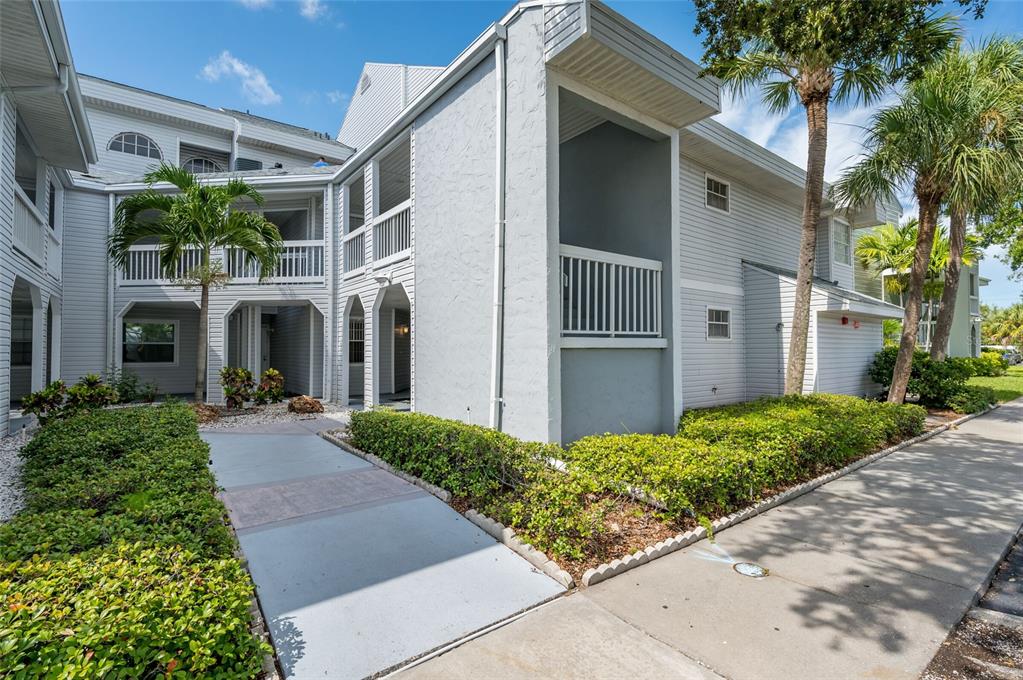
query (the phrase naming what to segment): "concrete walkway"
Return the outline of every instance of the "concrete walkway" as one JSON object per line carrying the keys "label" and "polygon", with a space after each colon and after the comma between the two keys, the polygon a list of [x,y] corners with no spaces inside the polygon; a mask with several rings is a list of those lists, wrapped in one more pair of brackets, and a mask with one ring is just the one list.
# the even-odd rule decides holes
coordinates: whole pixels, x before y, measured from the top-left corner
{"label": "concrete walkway", "polygon": [[734,560],[756,562],[770,569],[770,576],[759,580],[738,575],[730,562],[705,541],[546,606],[450,652],[402,672],[409,678],[607,678],[627,676],[690,678],[722,676],[736,680],[855,678],[917,678],[985,583],[1023,521],[1023,399],[888,457],[717,535],[718,545]]}
{"label": "concrete walkway", "polygon": [[212,465],[249,565],[283,670],[288,678],[363,678],[385,670],[561,594],[564,589],[433,496],[317,437],[314,430],[337,425],[328,421],[303,421],[202,434],[212,449]]}

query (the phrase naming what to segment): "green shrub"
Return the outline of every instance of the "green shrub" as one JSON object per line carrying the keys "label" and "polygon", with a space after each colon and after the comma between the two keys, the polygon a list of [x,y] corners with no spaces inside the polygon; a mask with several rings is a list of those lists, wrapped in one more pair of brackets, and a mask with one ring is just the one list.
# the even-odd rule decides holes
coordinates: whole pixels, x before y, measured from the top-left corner
{"label": "green shrub", "polygon": [[847,396],[821,394],[764,399],[736,405],[685,412],[677,435],[606,435],[583,438],[568,448],[569,464],[590,474],[604,486],[621,492],[631,488],[640,490],[662,502],[671,515],[716,515],[734,511],[777,489],[813,477],[894,442],[922,432],[926,413],[921,407],[873,402]]}
{"label": "green shrub", "polygon": [[237,367],[226,367],[220,369],[220,381],[223,388],[226,403],[229,408],[242,408],[246,402],[252,398],[252,393],[255,386],[252,374],[248,369]]}
{"label": "green shrub", "polygon": [[182,675],[215,678],[253,678],[259,673],[264,646],[250,632],[249,605],[253,587],[241,565],[234,559],[207,559],[186,550],[146,547],[121,542],[108,550],[56,561],[41,558],[0,564],[0,631],[0,673],[6,677],[102,677],[137,678]]}
{"label": "green shrub", "polygon": [[979,412],[998,402],[995,392],[992,388],[972,385],[967,385],[950,397],[947,403],[947,407],[955,412],[967,414]]}
{"label": "green shrub", "polygon": [[972,359],[973,371],[973,376],[986,377],[997,377],[1004,376],[1007,372],[1009,365],[1008,361],[1002,357],[1001,353],[993,351],[983,351],[980,356]]}
{"label": "green shrub", "polygon": [[119,403],[131,403],[139,400],[142,388],[138,375],[134,371],[118,369],[114,364],[107,372],[105,377],[107,383],[115,389],[118,393]]}
{"label": "green shrub", "polygon": [[269,403],[278,403],[282,401],[284,396],[284,377],[278,370],[269,367],[263,374],[260,381],[253,394],[254,402],[261,405]]}
{"label": "green shrub", "polygon": [[41,390],[32,393],[22,398],[22,407],[24,412],[36,415],[40,423],[45,425],[50,418],[59,416],[63,408],[67,392],[65,384],[62,380],[52,382]]}
{"label": "green shrub", "polygon": [[[949,358],[940,362],[933,361],[925,351],[915,350],[913,358],[907,392],[918,396],[921,404],[940,408],[948,406],[949,399],[960,391],[974,372],[973,360],[960,358]],[[899,348],[886,348],[876,354],[873,362],[868,372],[871,379],[889,390]]]}
{"label": "green shrub", "polygon": [[541,549],[559,556],[581,557],[583,547],[601,527],[604,508],[600,503],[590,503],[588,495],[598,490],[590,478],[559,472],[550,466],[549,460],[562,457],[563,451],[559,446],[525,442],[495,430],[417,413],[404,413],[382,409],[353,413],[349,430],[354,446],[378,456],[397,468],[444,488],[502,523],[515,526],[524,538]]}
{"label": "green shrub", "polygon": [[250,678],[258,671],[264,646],[248,632],[251,582],[232,555],[235,547],[208,463],[208,446],[199,438],[194,414],[186,404],[82,412],[49,422],[23,450],[27,509],[0,528],[0,625],[0,675],[60,677],[155,677],[173,670],[196,677]]}

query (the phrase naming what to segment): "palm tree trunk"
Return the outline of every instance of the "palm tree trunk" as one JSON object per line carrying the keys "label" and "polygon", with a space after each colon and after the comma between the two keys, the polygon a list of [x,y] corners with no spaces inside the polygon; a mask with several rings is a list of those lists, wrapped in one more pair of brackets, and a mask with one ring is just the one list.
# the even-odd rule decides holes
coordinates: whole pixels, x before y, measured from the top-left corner
{"label": "palm tree trunk", "polygon": [[196,402],[201,402],[205,400],[207,367],[208,336],[209,283],[202,283],[199,316],[196,367],[195,392],[194,397]]}
{"label": "palm tree trunk", "polygon": [[950,241],[949,258],[946,268],[939,311],[930,350],[932,360],[939,361],[944,360],[947,353],[950,335],[954,319],[955,308],[962,265],[962,257],[965,244],[966,216],[961,210],[953,210],[950,217],[949,237]]}
{"label": "palm tree trunk", "polygon": [[794,306],[785,384],[785,394],[802,394],[805,371],[811,299],[818,225],[822,198],[827,145],[828,92],[821,96],[804,101],[808,127],[808,153],[800,247]]}
{"label": "palm tree trunk", "polygon": [[905,398],[912,367],[912,362],[918,334],[925,278],[927,273],[935,234],[940,197],[929,194],[918,195],[919,209],[919,225],[916,246],[908,284],[907,298],[904,310],[904,318],[899,350],[894,368],[891,388],[888,397],[889,402],[902,403]]}

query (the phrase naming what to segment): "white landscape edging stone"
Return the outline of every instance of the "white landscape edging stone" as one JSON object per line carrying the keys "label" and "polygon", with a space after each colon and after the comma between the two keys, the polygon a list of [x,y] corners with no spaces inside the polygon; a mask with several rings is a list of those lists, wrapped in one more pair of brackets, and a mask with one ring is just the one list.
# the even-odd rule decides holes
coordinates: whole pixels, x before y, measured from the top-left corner
{"label": "white landscape edging stone", "polygon": [[[984,415],[999,407],[994,405],[983,411],[964,416],[892,446],[859,459],[842,468],[801,484],[716,520],[711,523],[714,532],[720,531],[751,518],[779,505],[799,497],[827,483],[835,480],[904,448],[928,439],[979,416]],[[629,555],[587,570],[581,580],[581,587],[589,587],[652,560],[679,550],[707,537],[706,528],[699,527],[694,530],[682,533]]]}
{"label": "white landscape edging stone", "polygon": [[[462,515],[468,520],[499,542],[503,544],[527,561],[534,567],[559,583],[567,589],[573,588],[575,584],[573,577],[545,554],[519,538],[512,529],[473,509],[469,509]],[[448,491],[414,476],[397,469],[376,455],[357,449],[342,437],[333,432],[319,432],[321,437],[342,449],[367,461],[427,491],[446,503],[450,504],[452,496]]]}

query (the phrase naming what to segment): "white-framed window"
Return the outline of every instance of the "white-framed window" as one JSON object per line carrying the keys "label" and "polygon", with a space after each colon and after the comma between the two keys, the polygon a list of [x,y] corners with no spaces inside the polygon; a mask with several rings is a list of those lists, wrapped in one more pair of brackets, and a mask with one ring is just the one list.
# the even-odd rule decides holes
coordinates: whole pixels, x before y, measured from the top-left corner
{"label": "white-framed window", "polygon": [[730,318],[731,310],[727,308],[719,308],[707,307],[707,340],[731,340]]}
{"label": "white-framed window", "polygon": [[123,322],[122,339],[122,360],[124,364],[169,365],[178,365],[178,321],[146,320],[127,320]]}
{"label": "white-framed window", "polygon": [[182,164],[182,168],[194,174],[213,173],[224,172],[223,167],[211,159],[203,157],[190,157]]}
{"label": "white-framed window", "polygon": [[705,205],[710,208],[718,210],[726,213],[730,212],[730,184],[720,179],[706,173],[705,178]]}
{"label": "white-framed window", "polygon": [[349,320],[349,363],[354,363],[359,364],[364,362],[365,344],[364,319],[360,317],[351,317]]}
{"label": "white-framed window", "polygon": [[13,315],[11,319],[11,355],[10,364],[14,367],[32,366],[32,332],[33,320],[30,315]]}
{"label": "white-framed window", "polygon": [[833,233],[833,241],[834,259],[836,263],[850,265],[852,261],[851,232],[850,225],[835,221],[833,223],[832,235]]}
{"label": "white-framed window", "polygon": [[139,133],[129,132],[122,132],[114,136],[108,144],[108,150],[115,151],[161,160],[163,155],[156,143],[150,138]]}

